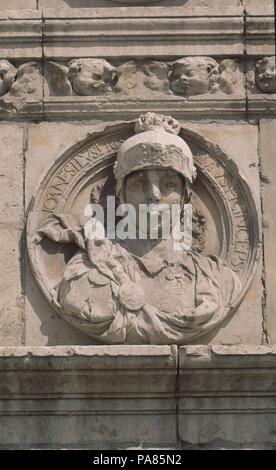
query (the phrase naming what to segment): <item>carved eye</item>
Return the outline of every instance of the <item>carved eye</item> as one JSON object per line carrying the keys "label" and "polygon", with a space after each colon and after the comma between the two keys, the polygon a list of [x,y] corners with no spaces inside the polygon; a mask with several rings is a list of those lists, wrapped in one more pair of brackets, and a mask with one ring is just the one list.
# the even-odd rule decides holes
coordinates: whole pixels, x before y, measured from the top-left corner
{"label": "carved eye", "polygon": [[77,70],[79,71],[77,72],[81,72],[82,68],[80,65]]}
{"label": "carved eye", "polygon": [[209,74],[210,73],[212,69],[210,65],[209,64],[206,68],[206,70]]}
{"label": "carved eye", "polygon": [[97,74],[93,74],[93,78],[96,80],[101,80],[101,75]]}

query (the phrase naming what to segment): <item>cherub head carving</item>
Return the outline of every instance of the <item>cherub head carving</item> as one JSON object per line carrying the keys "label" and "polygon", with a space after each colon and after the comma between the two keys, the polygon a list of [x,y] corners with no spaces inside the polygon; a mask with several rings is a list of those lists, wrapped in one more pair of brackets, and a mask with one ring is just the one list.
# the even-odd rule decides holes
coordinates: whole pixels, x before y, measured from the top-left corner
{"label": "cherub head carving", "polygon": [[209,91],[214,92],[218,87],[218,79],[219,75],[217,62],[213,59],[209,57],[188,57],[177,60],[173,64],[171,79],[171,88],[175,93],[187,96],[209,93]]}
{"label": "cherub head carving", "polygon": [[11,87],[10,91],[10,95],[19,98],[23,98],[28,96],[37,97],[41,96],[42,90],[42,69],[41,64],[34,61],[23,64],[18,68],[16,76],[16,80]]}
{"label": "cherub head carving", "polygon": [[71,61],[68,65],[69,67],[68,75],[72,85],[74,92],[80,95],[98,95],[106,93],[110,91],[111,87],[116,71],[115,67],[114,67],[104,59],[91,58],[93,59],[79,59]]}
{"label": "cherub head carving", "polygon": [[257,62],[256,67],[256,82],[260,90],[265,93],[276,93],[276,80],[275,61],[275,57],[265,57]]}
{"label": "cherub head carving", "polygon": [[16,69],[9,61],[5,60],[1,60],[0,63],[0,96],[2,96],[9,92],[10,89],[15,79],[16,75]]}

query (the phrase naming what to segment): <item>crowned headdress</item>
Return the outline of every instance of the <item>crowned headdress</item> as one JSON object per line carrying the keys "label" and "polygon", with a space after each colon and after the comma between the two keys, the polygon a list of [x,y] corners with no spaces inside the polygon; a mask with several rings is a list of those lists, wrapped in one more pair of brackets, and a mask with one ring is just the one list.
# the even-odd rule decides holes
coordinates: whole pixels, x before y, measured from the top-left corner
{"label": "crowned headdress", "polygon": [[117,160],[114,166],[114,173],[116,181],[116,191],[118,196],[121,192],[125,178],[131,173],[139,170],[154,169],[171,169],[183,176],[188,187],[193,182],[196,176],[196,170],[194,165],[192,152],[186,142],[178,135],[180,130],[179,123],[174,118],[153,113],[147,113],[139,117],[135,125],[135,135],[127,139],[121,146],[118,152]]}

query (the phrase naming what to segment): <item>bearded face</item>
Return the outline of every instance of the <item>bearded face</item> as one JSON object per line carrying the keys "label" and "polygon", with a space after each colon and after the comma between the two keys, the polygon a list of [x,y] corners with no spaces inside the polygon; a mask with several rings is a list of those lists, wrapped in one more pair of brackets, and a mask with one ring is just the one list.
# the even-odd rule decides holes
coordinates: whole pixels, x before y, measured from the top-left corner
{"label": "bearded face", "polygon": [[256,82],[260,90],[265,93],[276,93],[276,79],[275,62],[275,58],[271,57],[267,57],[257,62],[256,67]]}

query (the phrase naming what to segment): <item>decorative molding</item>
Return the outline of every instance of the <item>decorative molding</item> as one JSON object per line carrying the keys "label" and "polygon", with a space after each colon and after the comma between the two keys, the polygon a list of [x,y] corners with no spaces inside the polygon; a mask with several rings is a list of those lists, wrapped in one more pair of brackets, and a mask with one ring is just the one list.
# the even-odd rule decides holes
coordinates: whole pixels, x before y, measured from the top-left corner
{"label": "decorative molding", "polygon": [[242,10],[237,8],[224,17],[218,9],[212,15],[197,9],[188,11],[174,7],[162,9],[160,13],[155,9],[142,11],[138,8],[133,11],[112,11],[112,17],[110,9],[106,11],[92,11],[88,9],[85,15],[77,10],[66,16],[66,30],[64,26],[64,13],[50,10],[44,12],[44,49],[45,57],[55,59],[66,57],[70,58],[76,55],[77,49],[79,57],[103,57],[116,58],[134,56],[149,57],[195,55],[243,55],[243,21]]}
{"label": "decorative molding", "polygon": [[[226,59],[218,61],[212,58],[199,56],[200,57],[187,57],[171,62],[152,60],[131,60],[116,66],[102,58],[73,59],[68,63],[61,63],[49,61],[43,65],[38,62],[28,62],[20,66],[16,70],[13,64],[6,60],[0,61],[1,82],[0,95],[10,94],[10,96],[23,97],[27,95],[40,96],[42,92],[42,74],[45,73],[44,96],[106,96],[110,99],[117,97],[122,98],[145,98],[157,96],[161,99],[167,95],[182,96],[187,99],[193,96],[215,95],[233,95],[240,96],[244,93],[243,76],[241,65],[238,60]],[[27,90],[25,84],[29,84]]]}
{"label": "decorative molding", "polygon": [[16,59],[31,60],[42,59],[42,12],[34,10],[20,10],[8,11],[2,10],[0,13],[0,34],[1,54],[0,59]]}
{"label": "decorative molding", "polygon": [[262,4],[263,10],[261,14],[260,11],[248,10],[246,18],[246,46],[248,56],[261,55],[275,55],[275,38],[274,13],[273,8],[267,8]]}
{"label": "decorative molding", "polygon": [[171,112],[177,117],[196,116],[245,116],[246,112],[254,114],[254,109],[264,115],[275,108],[276,89],[275,80],[275,56],[264,57],[253,60],[249,58],[245,61],[237,58],[217,60],[211,57],[189,56],[174,61],[144,60],[133,59],[118,65],[117,61],[99,58],[73,59],[69,62],[60,62],[48,61],[44,64],[38,61],[26,62],[18,66],[16,61],[0,60],[0,118],[16,118],[16,116],[41,116],[45,115],[55,117],[68,115],[85,118],[92,116],[108,117],[112,114],[121,117],[148,111],[153,109],[157,112]]}
{"label": "decorative molding", "polygon": [[[275,446],[273,435],[276,417],[275,401],[276,397],[276,371],[275,362],[276,350],[274,346],[213,346],[188,346],[179,348],[164,346],[128,346],[12,347],[0,348],[0,364],[2,375],[0,390],[0,415],[5,418],[5,427],[0,431],[2,448],[52,448],[79,448],[96,449],[104,444],[105,448],[128,448],[132,447],[155,448],[235,448],[271,448]],[[129,425],[135,419],[136,426]],[[226,418],[229,426],[223,425]],[[50,425],[52,433],[47,432]]]}
{"label": "decorative molding", "polygon": [[[272,10],[266,8],[262,13],[248,10],[244,18],[242,7],[227,7],[222,10],[203,7],[192,8],[185,6],[167,6],[163,4],[162,8],[141,6],[108,8],[63,9],[57,10],[46,9],[40,10],[3,10],[0,14],[1,59],[21,59],[34,60],[43,56],[50,59],[65,59],[91,57],[125,58],[134,57],[182,57],[186,55],[215,56],[244,56],[244,49],[249,56],[274,54],[274,18]],[[125,44],[126,37],[128,44],[126,49]],[[149,49],[149,40],[152,41]]]}

